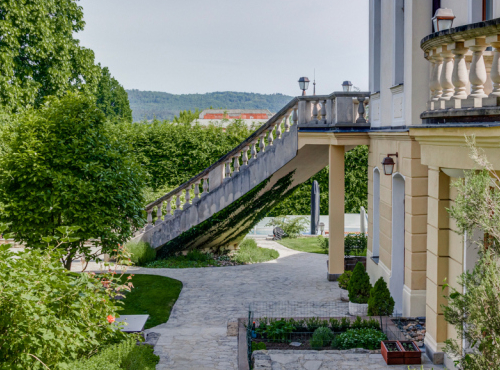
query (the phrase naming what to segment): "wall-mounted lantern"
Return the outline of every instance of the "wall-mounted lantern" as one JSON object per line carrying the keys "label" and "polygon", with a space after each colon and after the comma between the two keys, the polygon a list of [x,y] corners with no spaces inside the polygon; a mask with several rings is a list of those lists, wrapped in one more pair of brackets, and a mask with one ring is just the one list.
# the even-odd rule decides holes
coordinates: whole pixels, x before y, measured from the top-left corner
{"label": "wall-mounted lantern", "polygon": [[456,17],[454,15],[452,10],[447,8],[438,8],[432,20],[434,28],[434,32],[437,32],[449,29],[453,26],[453,21]]}
{"label": "wall-mounted lantern", "polygon": [[351,82],[352,81],[345,81],[342,83],[342,87],[344,92],[348,92],[352,91],[352,86],[353,86]]}
{"label": "wall-mounted lantern", "polygon": [[322,236],[324,231],[325,225],[323,222],[320,222],[319,225],[320,230],[321,234]]}
{"label": "wall-mounted lantern", "polygon": [[302,77],[298,79],[300,89],[303,91],[302,95],[305,96],[306,94],[306,92],[305,92],[308,88],[310,80],[306,77]]}
{"label": "wall-mounted lantern", "polygon": [[384,174],[387,175],[392,175],[393,173],[394,168],[395,164],[394,160],[390,157],[394,156],[397,158],[398,158],[398,154],[397,152],[394,154],[387,154],[387,157],[384,158],[381,164],[383,165]]}

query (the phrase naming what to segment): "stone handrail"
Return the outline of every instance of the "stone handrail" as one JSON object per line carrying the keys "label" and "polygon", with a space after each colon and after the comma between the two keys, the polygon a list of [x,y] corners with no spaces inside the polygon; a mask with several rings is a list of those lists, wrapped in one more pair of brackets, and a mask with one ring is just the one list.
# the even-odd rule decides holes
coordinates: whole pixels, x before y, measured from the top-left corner
{"label": "stone handrail", "polygon": [[[166,211],[165,220],[172,217],[172,202],[175,196],[176,213],[185,210],[192,204],[199,202],[202,196],[212,191],[232,176],[233,172],[239,172],[242,168],[260,157],[260,153],[265,151],[267,138],[267,146],[272,146],[275,139],[280,139],[289,132],[292,125],[298,125],[307,129],[316,124],[320,128],[336,127],[340,129],[365,128],[370,127],[365,117],[365,109],[370,93],[366,92],[335,92],[329,95],[317,96],[303,96],[294,98],[276,114],[244,141],[213,164],[169,193],[148,204],[145,208],[147,215],[147,223],[146,230],[153,227],[153,212],[156,207],[156,221],[162,222],[163,213],[162,208],[164,202],[166,202]],[[185,193],[185,202],[181,210],[181,195]],[[194,188],[194,198],[191,204],[191,192]],[[203,191],[200,195],[200,187],[201,183]],[[250,150],[250,157],[247,155]]]}
{"label": "stone handrail", "polygon": [[[500,18],[493,20],[466,25],[431,34],[421,41],[421,47],[424,51],[426,59],[431,63],[431,70],[429,88],[430,96],[426,113],[422,113],[421,118],[428,123],[457,122],[467,122],[471,120],[471,116],[481,116],[486,120],[498,120],[498,111],[500,92]],[[487,47],[493,47],[493,52],[489,51]]]}

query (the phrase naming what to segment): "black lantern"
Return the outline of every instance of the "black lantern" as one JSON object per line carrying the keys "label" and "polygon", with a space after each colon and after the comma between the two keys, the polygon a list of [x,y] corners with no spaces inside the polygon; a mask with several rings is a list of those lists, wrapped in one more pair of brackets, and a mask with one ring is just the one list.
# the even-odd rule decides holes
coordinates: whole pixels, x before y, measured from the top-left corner
{"label": "black lantern", "polygon": [[393,173],[395,163],[393,159],[390,157],[394,156],[397,158],[398,158],[398,154],[397,152],[394,154],[387,154],[387,157],[384,158],[381,164],[383,165],[383,170],[385,175],[392,175]]}
{"label": "black lantern", "polygon": [[305,91],[308,89],[309,84],[310,80],[306,77],[302,77],[298,79],[300,89],[303,91],[302,96],[306,95]]}
{"label": "black lantern", "polygon": [[437,32],[449,29],[452,27],[453,21],[456,18],[453,13],[451,9],[445,8],[438,8],[432,20],[434,28],[434,31]]}
{"label": "black lantern", "polygon": [[342,87],[344,92],[348,92],[352,91],[352,85],[351,81],[345,81],[342,83]]}

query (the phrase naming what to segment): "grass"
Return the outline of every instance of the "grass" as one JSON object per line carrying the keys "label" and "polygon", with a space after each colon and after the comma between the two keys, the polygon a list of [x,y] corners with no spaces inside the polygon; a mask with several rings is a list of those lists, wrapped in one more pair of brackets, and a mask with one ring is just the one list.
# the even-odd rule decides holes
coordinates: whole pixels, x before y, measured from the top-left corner
{"label": "grass", "polygon": [[236,252],[233,258],[236,262],[241,263],[258,263],[273,260],[279,257],[279,252],[273,249],[266,248],[262,248],[258,247],[254,239],[247,238],[249,239],[244,239],[240,245],[240,249]]}
{"label": "grass", "polygon": [[[119,315],[149,314],[150,316],[145,325],[145,329],[167,322],[171,311],[182,289],[182,284],[180,281],[166,277],[154,275],[149,275],[135,274],[131,280],[134,286],[131,292],[127,293],[124,301],[124,310],[119,311]],[[122,278],[124,282],[127,280],[128,274],[125,274]]]}
{"label": "grass", "polygon": [[297,238],[286,238],[277,242],[284,246],[291,249],[304,252],[322,254],[327,254],[327,252],[321,248],[319,243],[317,237],[301,237]]}

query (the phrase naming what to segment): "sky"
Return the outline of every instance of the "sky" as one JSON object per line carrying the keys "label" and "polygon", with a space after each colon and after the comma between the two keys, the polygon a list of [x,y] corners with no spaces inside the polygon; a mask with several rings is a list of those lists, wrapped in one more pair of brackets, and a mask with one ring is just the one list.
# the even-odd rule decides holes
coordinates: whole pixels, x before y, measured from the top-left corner
{"label": "sky", "polygon": [[[76,34],[82,45],[95,51],[96,61],[109,68],[112,74],[126,89],[161,91],[176,94],[201,93],[217,91],[230,91],[300,95],[297,79],[305,75],[312,81],[316,70],[316,94],[326,94],[340,90],[342,81],[349,80],[362,90],[368,90],[368,0],[110,0],[80,0],[79,4],[84,8],[85,30]],[[308,92],[312,94],[312,83]]]}

